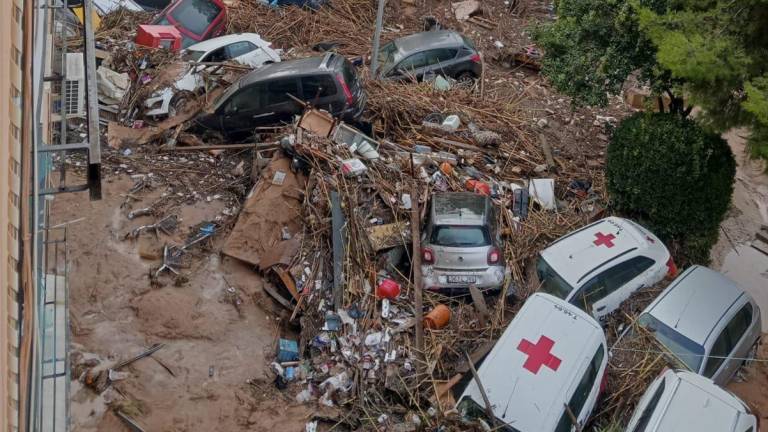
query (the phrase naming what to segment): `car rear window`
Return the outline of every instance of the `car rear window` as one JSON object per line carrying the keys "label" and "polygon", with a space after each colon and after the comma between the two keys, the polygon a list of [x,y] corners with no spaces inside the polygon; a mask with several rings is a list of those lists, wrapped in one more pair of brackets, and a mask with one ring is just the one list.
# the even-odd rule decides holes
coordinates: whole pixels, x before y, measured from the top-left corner
{"label": "car rear window", "polygon": [[187,0],[181,2],[178,6],[173,9],[170,13],[174,20],[180,24],[186,29],[196,35],[202,35],[205,31],[221,12],[221,8],[213,2],[206,0]]}
{"label": "car rear window", "polygon": [[653,334],[656,340],[660,343],[667,349],[679,360],[692,371],[698,373],[704,353],[704,348],[657,319],[648,313],[643,313],[638,320],[638,324],[643,328]]}
{"label": "car rear window", "polygon": [[336,85],[333,79],[330,75],[312,75],[301,78],[302,92],[304,100],[312,101],[316,98],[322,98],[332,96],[336,93]]}
{"label": "car rear window", "polygon": [[540,291],[547,293],[562,299],[566,299],[573,290],[573,287],[564,280],[548,263],[544,258],[539,257],[537,265],[537,274],[541,284]]}
{"label": "car rear window", "polygon": [[484,227],[480,226],[441,225],[434,228],[429,242],[439,246],[456,247],[478,247],[490,245],[490,237],[487,231]]}

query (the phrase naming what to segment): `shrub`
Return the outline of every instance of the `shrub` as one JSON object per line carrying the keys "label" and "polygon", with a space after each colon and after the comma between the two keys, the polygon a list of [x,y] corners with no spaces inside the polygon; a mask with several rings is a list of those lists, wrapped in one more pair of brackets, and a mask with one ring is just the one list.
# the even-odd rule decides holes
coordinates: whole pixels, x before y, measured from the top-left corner
{"label": "shrub", "polygon": [[680,262],[707,263],[710,248],[717,239],[717,231],[730,205],[735,171],[735,161],[728,145],[721,137],[703,129],[693,121],[675,114],[655,113],[640,113],[626,119],[615,129],[607,152],[606,177],[608,190],[614,209],[640,221],[671,246],[679,246],[677,257]]}

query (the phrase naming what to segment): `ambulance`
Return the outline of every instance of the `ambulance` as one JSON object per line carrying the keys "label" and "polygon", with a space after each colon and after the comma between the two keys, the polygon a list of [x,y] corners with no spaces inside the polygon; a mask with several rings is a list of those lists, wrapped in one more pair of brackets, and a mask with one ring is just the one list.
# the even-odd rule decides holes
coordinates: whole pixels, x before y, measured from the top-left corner
{"label": "ambulance", "polygon": [[[484,422],[493,430],[512,432],[569,432],[583,427],[591,413],[603,388],[608,356],[606,338],[600,325],[592,316],[566,301],[545,293],[535,293],[527,300],[478,370],[479,383],[473,378],[460,398],[456,408],[464,420],[478,420]],[[489,419],[480,385],[488,398],[495,419]]]}

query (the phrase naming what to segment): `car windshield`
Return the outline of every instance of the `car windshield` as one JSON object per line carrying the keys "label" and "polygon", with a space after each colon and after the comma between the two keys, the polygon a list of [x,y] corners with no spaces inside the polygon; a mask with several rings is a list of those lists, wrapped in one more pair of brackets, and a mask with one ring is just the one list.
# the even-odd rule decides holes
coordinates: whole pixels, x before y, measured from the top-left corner
{"label": "car windshield", "polygon": [[182,2],[170,12],[171,17],[188,31],[198,36],[202,36],[206,30],[221,12],[221,8],[214,3],[208,0],[188,0]]}
{"label": "car windshield", "polygon": [[235,82],[226,89],[215,101],[211,106],[212,106],[214,110],[218,110],[224,102],[225,103],[240,87],[239,82]]}
{"label": "car windshield", "polygon": [[430,239],[430,243],[440,246],[455,247],[477,247],[490,245],[490,238],[484,226],[441,225],[434,228]]}
{"label": "car windshield", "polygon": [[206,53],[205,51],[191,50],[186,50],[183,55],[183,60],[192,62],[196,62],[199,61],[202,56]]}
{"label": "car windshield", "polygon": [[574,288],[569,284],[556,272],[554,270],[544,258],[540,256],[537,263],[537,273],[539,280],[541,283],[540,291],[550,294],[565,300]]}
{"label": "car windshield", "polygon": [[662,344],[667,349],[679,360],[693,372],[698,372],[702,362],[704,354],[704,348],[686,337],[657,319],[648,313],[643,313],[638,320],[638,325],[653,334],[656,340]]}
{"label": "car windshield", "polygon": [[[457,408],[461,417],[465,421],[482,421],[489,429],[493,426],[484,409],[469,396],[465,396],[458,405]],[[507,432],[519,432],[518,430],[506,424],[500,419],[496,419],[498,424],[502,426],[491,429],[494,431]]]}
{"label": "car windshield", "polygon": [[390,42],[382,47],[379,51],[378,60],[380,64],[380,70],[382,74],[388,72],[395,64],[398,59],[397,57],[398,50],[394,42]]}

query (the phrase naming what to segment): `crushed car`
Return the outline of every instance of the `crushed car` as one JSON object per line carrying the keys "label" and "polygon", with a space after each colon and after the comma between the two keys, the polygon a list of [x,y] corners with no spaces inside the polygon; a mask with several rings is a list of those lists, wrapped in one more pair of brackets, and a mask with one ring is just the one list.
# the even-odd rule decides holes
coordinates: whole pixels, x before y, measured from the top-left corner
{"label": "crushed car", "polygon": [[[523,305],[477,371],[480,384],[473,379],[460,397],[457,408],[462,419],[483,421],[487,430],[510,432],[563,432],[583,429],[604,388],[608,357],[606,338],[599,323],[579,308],[548,294],[534,293]],[[484,400],[487,395],[489,408]],[[489,416],[491,410],[494,417]]]}
{"label": "crushed car", "polygon": [[425,289],[453,294],[467,293],[469,286],[473,285],[482,290],[501,289],[508,272],[500,247],[501,239],[497,221],[497,212],[489,196],[471,192],[451,192],[433,194],[427,223],[423,232],[422,247],[422,272]]}
{"label": "crushed car", "polygon": [[753,432],[758,430],[758,420],[744,402],[731,393],[716,385],[711,380],[694,373],[682,370],[667,369],[652,382],[641,399],[626,429],[627,432],[671,432],[685,430],[704,432]]}
{"label": "crushed car", "polygon": [[590,313],[596,318],[601,319],[615,310],[633,293],[642,288],[652,286],[666,277],[673,278],[677,272],[677,268],[667,248],[657,237],[640,225],[630,220],[616,217],[609,217],[565,235],[540,252],[537,264],[537,274],[541,285],[539,290],[563,299]]}
{"label": "crushed car", "polygon": [[392,80],[408,80],[415,79],[419,81],[437,75],[455,79],[460,82],[471,82],[482,74],[482,62],[481,57],[474,44],[468,37],[454,31],[440,30],[417,33],[397,39],[385,45],[379,50],[378,59],[380,63],[378,73],[381,78]]}
{"label": "crushed car", "polygon": [[346,122],[354,123],[361,119],[366,103],[366,95],[353,66],[345,57],[335,53],[327,53],[321,56],[285,61],[264,66],[245,75],[232,85],[205,111],[195,119],[193,128],[201,130],[210,130],[221,133],[227,139],[236,141],[248,138],[256,127],[291,122],[295,116],[302,113],[305,107],[304,102],[324,110]]}
{"label": "crushed car", "polygon": [[175,83],[155,93],[145,101],[146,110],[144,115],[153,116],[174,115],[190,97],[202,90],[205,85],[205,80],[202,74],[203,70],[210,70],[208,63],[221,63],[231,61],[255,68],[281,61],[280,51],[271,48],[271,43],[264,40],[256,33],[241,33],[217,37],[191,46],[182,51],[182,59],[189,62],[189,66],[182,69]]}
{"label": "crushed car", "polygon": [[221,0],[176,0],[170,4],[157,15],[151,24],[158,25],[168,25],[175,26],[182,34],[182,47],[186,48],[196,43],[221,35],[225,30],[227,23],[227,7]]}
{"label": "crushed car", "polygon": [[761,311],[754,299],[733,281],[720,273],[702,266],[695,265],[689,268],[671,283],[640,315],[634,325],[627,328],[613,346],[611,351],[621,351],[631,338],[649,337],[660,346],[671,364],[675,367],[684,368],[709,378],[719,385],[725,385],[748,359],[755,357],[761,334]]}

